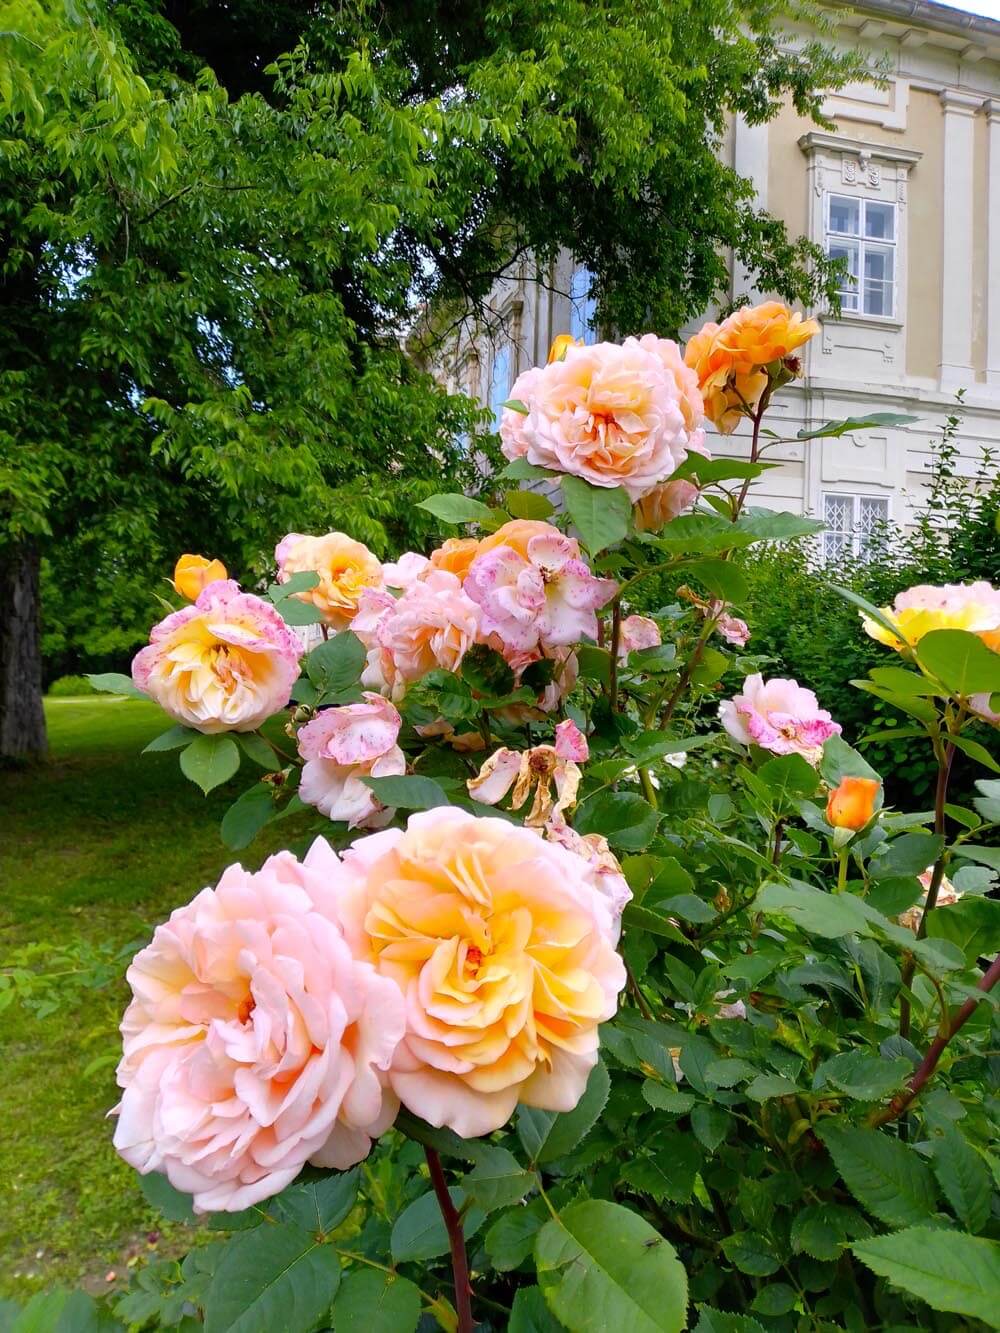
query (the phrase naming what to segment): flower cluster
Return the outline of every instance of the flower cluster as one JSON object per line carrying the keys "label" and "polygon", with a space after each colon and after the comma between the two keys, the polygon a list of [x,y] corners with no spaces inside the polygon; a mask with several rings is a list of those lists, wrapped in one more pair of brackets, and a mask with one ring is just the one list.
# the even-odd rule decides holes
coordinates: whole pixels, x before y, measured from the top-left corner
{"label": "flower cluster", "polygon": [[615,947],[622,899],[608,889],[608,865],[530,830],[447,807],[412,816],[405,828],[366,835],[338,855],[320,838],[302,862],[284,852],[253,874],[236,865],[161,926],[127,971],[134,998],[124,1017],[116,1147],[140,1172],[161,1171],[202,1210],[240,1210],[284,1188],[307,1163],[343,1169],[365,1157],[373,1138],[390,1126],[400,1102],[429,1123],[472,1137],[499,1129],[518,1103],[563,1112],[577,1105],[597,1056],[599,1024],[613,1016],[626,975]]}

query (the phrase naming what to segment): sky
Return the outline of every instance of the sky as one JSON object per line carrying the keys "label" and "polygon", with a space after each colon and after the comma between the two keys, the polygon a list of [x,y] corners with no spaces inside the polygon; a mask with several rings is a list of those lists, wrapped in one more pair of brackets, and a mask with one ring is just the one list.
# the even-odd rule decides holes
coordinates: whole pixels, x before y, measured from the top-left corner
{"label": "sky", "polygon": [[952,0],[938,0],[951,8],[958,9],[963,11],[993,18],[1000,19],[1000,0],[972,0],[968,3],[952,2]]}

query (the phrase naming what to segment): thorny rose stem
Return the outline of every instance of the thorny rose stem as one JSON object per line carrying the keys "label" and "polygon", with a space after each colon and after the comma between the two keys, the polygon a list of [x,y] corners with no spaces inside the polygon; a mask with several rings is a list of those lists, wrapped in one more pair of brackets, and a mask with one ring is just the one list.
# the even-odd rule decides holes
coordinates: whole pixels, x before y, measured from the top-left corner
{"label": "thorny rose stem", "polygon": [[458,1318],[457,1333],[473,1333],[474,1327],[471,1306],[472,1293],[461,1217],[452,1202],[438,1153],[426,1145],[424,1149],[434,1190],[445,1225],[448,1237],[454,1280],[456,1310]]}

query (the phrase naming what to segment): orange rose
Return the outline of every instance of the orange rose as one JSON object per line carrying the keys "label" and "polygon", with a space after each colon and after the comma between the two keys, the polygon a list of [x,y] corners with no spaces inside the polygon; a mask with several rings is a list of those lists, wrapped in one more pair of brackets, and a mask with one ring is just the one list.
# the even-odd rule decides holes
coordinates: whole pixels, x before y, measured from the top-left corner
{"label": "orange rose", "polygon": [[873,816],[880,785],[879,780],[862,777],[846,776],[841,781],[838,787],[831,791],[827,803],[826,814],[827,822],[834,827],[860,831]]}
{"label": "orange rose", "polygon": [[570,348],[584,345],[582,341],[575,339],[572,335],[564,333],[556,336],[551,345],[548,357],[548,363],[564,360],[567,353]]}
{"label": "orange rose", "polygon": [[455,538],[447,538],[442,546],[433,551],[430,557],[431,565],[464,579],[472,562],[478,553],[480,544],[476,538]]}
{"label": "orange rose", "polygon": [[178,560],[175,566],[172,585],[177,593],[189,601],[194,602],[207,584],[228,578],[226,567],[217,559],[210,560],[203,556],[194,554],[184,554]]}
{"label": "orange rose", "polygon": [[771,378],[766,367],[776,362],[784,363],[784,374],[791,379],[801,370],[792,354],[820,330],[814,319],[805,319],[780,302],[770,301],[757,306],[738,309],[719,325],[709,322],[690,339],[685,350],[685,363],[697,372],[707,414],[723,434],[734,430],[742,416],[756,408]]}
{"label": "orange rose", "polygon": [[515,519],[503,525],[493,533],[479,542],[477,555],[484,555],[500,546],[509,546],[525,559],[529,559],[528,544],[533,537],[554,537],[562,539],[562,534],[552,525],[541,520]]}

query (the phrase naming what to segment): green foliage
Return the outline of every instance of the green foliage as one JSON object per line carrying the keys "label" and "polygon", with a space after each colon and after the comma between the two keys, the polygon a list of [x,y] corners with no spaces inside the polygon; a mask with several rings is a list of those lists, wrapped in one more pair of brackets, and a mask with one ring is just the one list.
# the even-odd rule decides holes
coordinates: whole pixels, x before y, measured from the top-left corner
{"label": "green foliage", "polygon": [[49,698],[70,698],[91,695],[97,692],[88,677],[80,675],[67,675],[58,678],[51,683],[47,691]]}

